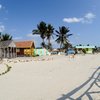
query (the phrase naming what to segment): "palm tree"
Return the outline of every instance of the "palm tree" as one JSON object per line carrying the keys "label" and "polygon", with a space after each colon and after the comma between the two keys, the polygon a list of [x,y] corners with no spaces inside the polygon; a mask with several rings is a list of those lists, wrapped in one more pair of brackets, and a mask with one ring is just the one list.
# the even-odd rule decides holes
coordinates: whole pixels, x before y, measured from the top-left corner
{"label": "palm tree", "polygon": [[52,45],[50,39],[51,41],[51,36],[53,36],[54,30],[53,26],[50,24],[48,24],[47,29],[46,38],[47,36],[48,44],[48,49],[52,49]]}
{"label": "palm tree", "polygon": [[59,27],[59,31],[56,30],[57,35],[56,33],[56,35],[57,39],[55,40],[59,45],[60,43],[60,51],[62,47],[62,46],[66,46],[66,49],[68,49],[69,43],[70,45],[68,38],[68,37],[72,35],[73,34],[66,34],[71,30],[68,30],[70,29],[64,26],[61,27]]}
{"label": "palm tree", "polygon": [[[0,47],[0,61],[2,61],[2,49]],[[0,33],[0,43],[1,41],[1,31]]]}
{"label": "palm tree", "polygon": [[0,42],[1,40],[1,31],[0,33]]}
{"label": "palm tree", "polygon": [[32,32],[33,36],[35,34],[40,35],[40,37],[41,37],[43,42],[42,43],[41,45],[44,47],[45,47],[45,41],[44,40],[46,36],[47,27],[45,22],[41,21],[37,26],[37,29],[33,30]]}
{"label": "palm tree", "polygon": [[12,36],[10,34],[6,33],[5,34],[1,34],[1,41],[12,40]]}

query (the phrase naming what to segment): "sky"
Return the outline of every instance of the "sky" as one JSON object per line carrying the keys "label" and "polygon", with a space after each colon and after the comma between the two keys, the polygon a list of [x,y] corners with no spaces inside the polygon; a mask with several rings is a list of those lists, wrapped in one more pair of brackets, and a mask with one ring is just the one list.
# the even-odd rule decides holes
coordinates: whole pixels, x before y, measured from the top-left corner
{"label": "sky", "polygon": [[[40,46],[41,40],[41,38],[40,37],[36,35],[32,35],[32,30],[37,28],[37,24],[38,24],[42,21],[46,22],[48,24],[52,24],[55,29],[56,30],[57,30],[62,26],[69,27],[70,32],[69,33],[73,34],[70,38],[69,36],[69,41],[74,45],[82,44],[85,45],[89,44],[92,45],[100,46],[100,10],[100,0],[0,0],[0,32],[4,33],[8,33],[14,37],[12,38],[16,41],[25,40],[34,40],[36,47]],[[55,47],[59,46],[55,43],[56,36],[55,38],[51,40],[54,47]]]}

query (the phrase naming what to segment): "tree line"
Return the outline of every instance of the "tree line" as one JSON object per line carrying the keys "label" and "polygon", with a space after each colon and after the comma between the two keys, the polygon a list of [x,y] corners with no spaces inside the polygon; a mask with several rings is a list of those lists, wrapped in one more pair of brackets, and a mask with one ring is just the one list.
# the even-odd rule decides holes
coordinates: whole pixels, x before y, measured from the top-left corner
{"label": "tree line", "polygon": [[[61,49],[62,48],[69,49],[67,48],[71,46],[71,44],[68,39],[68,37],[72,35],[73,34],[68,34],[69,30],[70,31],[68,27],[62,26],[58,28],[60,29],[56,30],[55,29],[51,24],[48,24],[43,21],[42,21],[38,24],[37,25],[37,29],[33,29],[32,32],[33,35],[39,35],[41,37],[42,41],[41,45],[42,47],[47,49],[52,50],[52,46],[51,39],[55,34],[56,37],[55,42],[57,42],[60,46],[60,51]],[[45,40],[46,41],[47,39],[48,43],[46,44]]]}
{"label": "tree line", "polygon": [[[33,29],[32,32],[33,35],[39,35],[41,37],[42,41],[41,45],[44,49],[45,48],[49,50],[52,50],[52,47],[51,38],[55,39],[53,37],[55,36],[56,37],[55,42],[56,42],[61,46],[59,47],[61,51],[62,48],[67,49],[69,48],[67,47],[71,47],[71,44],[69,40],[68,41],[68,37],[72,35],[73,34],[69,34],[70,31],[68,27],[62,26],[58,28],[60,29],[56,30],[53,26],[53,25],[45,23],[47,22],[42,21],[38,24],[37,25],[37,29]],[[12,36],[11,35],[7,33],[3,34],[0,32],[0,41],[12,40]],[[46,44],[46,39],[48,41]]]}

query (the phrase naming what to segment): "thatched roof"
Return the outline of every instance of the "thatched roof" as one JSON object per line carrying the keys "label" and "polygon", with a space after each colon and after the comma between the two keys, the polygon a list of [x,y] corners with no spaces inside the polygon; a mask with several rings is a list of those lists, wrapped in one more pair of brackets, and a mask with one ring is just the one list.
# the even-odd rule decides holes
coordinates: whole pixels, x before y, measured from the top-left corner
{"label": "thatched roof", "polygon": [[1,41],[0,44],[0,48],[4,48],[11,47],[16,47],[16,46],[13,40],[8,40],[6,41]]}

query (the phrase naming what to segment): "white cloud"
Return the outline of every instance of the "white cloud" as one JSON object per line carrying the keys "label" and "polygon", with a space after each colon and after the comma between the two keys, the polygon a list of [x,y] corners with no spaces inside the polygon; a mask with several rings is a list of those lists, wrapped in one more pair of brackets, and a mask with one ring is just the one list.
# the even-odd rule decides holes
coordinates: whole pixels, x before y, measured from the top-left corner
{"label": "white cloud", "polygon": [[0,11],[2,9],[2,5],[0,3]]}
{"label": "white cloud", "polygon": [[33,37],[32,33],[28,34],[27,33],[27,37]]}
{"label": "white cloud", "polygon": [[5,30],[5,26],[4,25],[0,25],[0,32],[4,32]]}
{"label": "white cloud", "polygon": [[15,37],[12,39],[16,40],[20,40],[24,38],[20,37]]}
{"label": "white cloud", "polygon": [[27,34],[27,37],[33,37],[31,38],[35,37],[38,37],[40,35],[34,35],[31,33]]}
{"label": "white cloud", "polygon": [[90,19],[94,19],[96,16],[92,13],[87,13],[85,16],[85,18]]}
{"label": "white cloud", "polygon": [[69,23],[75,23],[80,22],[84,19],[82,18],[78,18],[74,17],[72,18],[64,18],[63,21]]}
{"label": "white cloud", "polygon": [[2,11],[3,9],[4,13],[8,13],[8,11],[5,6],[4,7],[1,3],[0,6],[0,10]]}
{"label": "white cloud", "polygon": [[63,21],[69,23],[80,23],[78,22],[85,23],[91,23],[96,16],[97,15],[95,15],[92,13],[87,13],[86,15],[80,18],[75,17],[71,18],[64,18]]}

